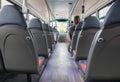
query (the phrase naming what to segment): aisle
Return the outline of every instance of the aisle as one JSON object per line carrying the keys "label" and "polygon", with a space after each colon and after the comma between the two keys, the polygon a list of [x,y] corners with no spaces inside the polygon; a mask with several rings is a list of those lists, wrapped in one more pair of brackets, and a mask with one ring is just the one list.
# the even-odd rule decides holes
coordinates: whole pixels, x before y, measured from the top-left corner
{"label": "aisle", "polygon": [[52,55],[52,56],[47,65],[46,68],[43,73],[41,78],[39,82],[82,82],[80,75],[80,74],[74,61],[71,59],[69,54],[67,50],[67,44],[65,43],[57,43],[55,50]]}

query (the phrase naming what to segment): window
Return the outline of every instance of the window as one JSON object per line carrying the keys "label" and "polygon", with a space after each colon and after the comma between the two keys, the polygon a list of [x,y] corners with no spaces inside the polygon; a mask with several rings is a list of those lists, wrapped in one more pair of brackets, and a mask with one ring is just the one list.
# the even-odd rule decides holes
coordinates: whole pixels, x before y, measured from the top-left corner
{"label": "window", "polygon": [[9,5],[13,5],[11,3],[5,0],[1,0],[1,6]]}
{"label": "window", "polygon": [[66,32],[67,30],[68,25],[69,21],[67,21],[61,22],[57,21],[57,30],[60,32]]}
{"label": "window", "polygon": [[104,22],[104,19],[100,19],[100,22]]}
{"label": "window", "polygon": [[29,14],[29,20],[33,19],[34,18],[35,18],[33,15]]}
{"label": "window", "polygon": [[50,24],[50,26],[54,26],[52,27],[56,26],[56,21],[51,21]]}
{"label": "window", "polygon": [[111,6],[112,5],[109,5],[105,7],[100,10],[99,11],[99,18],[101,22],[103,22],[106,15]]}
{"label": "window", "polygon": [[49,24],[54,27],[54,26],[58,26],[56,28],[58,31],[63,33],[66,32],[68,27],[69,21],[61,21],[63,22],[58,21],[54,20],[56,21],[53,21]]}
{"label": "window", "polygon": [[42,23],[46,23],[42,20],[41,21]]}
{"label": "window", "polygon": [[90,16],[96,16],[96,13],[94,13]]}

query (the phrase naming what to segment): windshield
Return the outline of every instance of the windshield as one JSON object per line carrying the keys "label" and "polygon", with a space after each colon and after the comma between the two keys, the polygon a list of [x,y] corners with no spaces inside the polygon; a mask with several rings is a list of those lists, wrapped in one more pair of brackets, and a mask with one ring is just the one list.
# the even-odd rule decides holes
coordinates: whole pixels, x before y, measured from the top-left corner
{"label": "windshield", "polygon": [[69,21],[61,21],[63,22],[59,21],[61,22],[57,21],[55,21],[50,24],[54,23],[53,24],[53,26],[56,26],[56,28],[60,33],[64,33],[67,32],[67,29],[69,25]]}

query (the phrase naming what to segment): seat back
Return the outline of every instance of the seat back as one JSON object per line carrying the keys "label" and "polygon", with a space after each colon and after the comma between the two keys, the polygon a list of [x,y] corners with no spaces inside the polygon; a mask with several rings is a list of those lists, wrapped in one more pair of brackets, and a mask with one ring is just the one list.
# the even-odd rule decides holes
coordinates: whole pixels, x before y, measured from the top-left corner
{"label": "seat back", "polygon": [[53,30],[54,38],[56,44],[59,36],[59,33],[57,29],[54,27]]}
{"label": "seat back", "polygon": [[53,45],[55,41],[54,40],[53,28],[50,26],[49,25],[51,37],[51,42]]}
{"label": "seat back", "polygon": [[91,51],[92,50],[94,50],[89,53],[88,62],[89,62],[87,68],[86,77],[86,81],[89,82],[97,82],[95,81],[100,82],[120,82],[120,64],[119,66],[120,58],[120,0],[116,0],[108,12],[105,18],[104,25],[104,26],[103,30],[98,33],[97,37],[95,37],[94,42],[95,43],[92,43]]}
{"label": "seat back", "polygon": [[2,55],[5,68],[7,72],[11,72],[24,73],[38,73],[38,63],[37,56],[34,50],[34,48],[31,37],[30,38],[29,34],[26,29],[27,26],[23,15],[16,6],[8,5],[3,7],[0,13],[0,47]]}
{"label": "seat back", "polygon": [[78,42],[77,48],[76,51],[77,51],[76,54],[76,61],[82,60],[86,60],[88,56],[88,54],[91,44],[93,40],[93,38],[96,33],[100,28],[100,24],[98,19],[97,18],[93,16],[90,16],[86,18],[85,21],[85,22],[82,29],[81,37],[79,38],[77,39],[79,39]]}
{"label": "seat back", "polygon": [[[44,56],[42,57],[48,58],[48,50],[46,37],[43,31],[42,24],[40,20],[38,19],[32,19],[29,24],[28,30],[29,28],[29,32],[33,37],[34,43],[35,45],[33,46],[37,47],[34,49],[37,49],[37,52],[39,56]],[[44,46],[44,47],[43,48],[43,46]]]}
{"label": "seat back", "polygon": [[43,24],[43,29],[47,37],[48,48],[52,49],[52,46],[51,35],[49,27],[47,24]]}
{"label": "seat back", "polygon": [[0,73],[3,72],[5,72],[5,69],[3,59],[1,51],[0,54]]}
{"label": "seat back", "polygon": [[79,22],[75,29],[75,31],[73,33],[71,46],[73,48],[70,50],[75,50],[76,48],[76,46],[78,35],[82,28],[81,29],[83,22]]}

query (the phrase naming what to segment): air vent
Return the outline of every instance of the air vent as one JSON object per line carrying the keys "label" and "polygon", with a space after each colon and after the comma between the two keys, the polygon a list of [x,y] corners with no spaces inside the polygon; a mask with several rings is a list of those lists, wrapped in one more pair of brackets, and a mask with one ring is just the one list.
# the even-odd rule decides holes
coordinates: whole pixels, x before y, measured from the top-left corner
{"label": "air vent", "polygon": [[70,3],[67,4],[72,5],[71,1]]}

